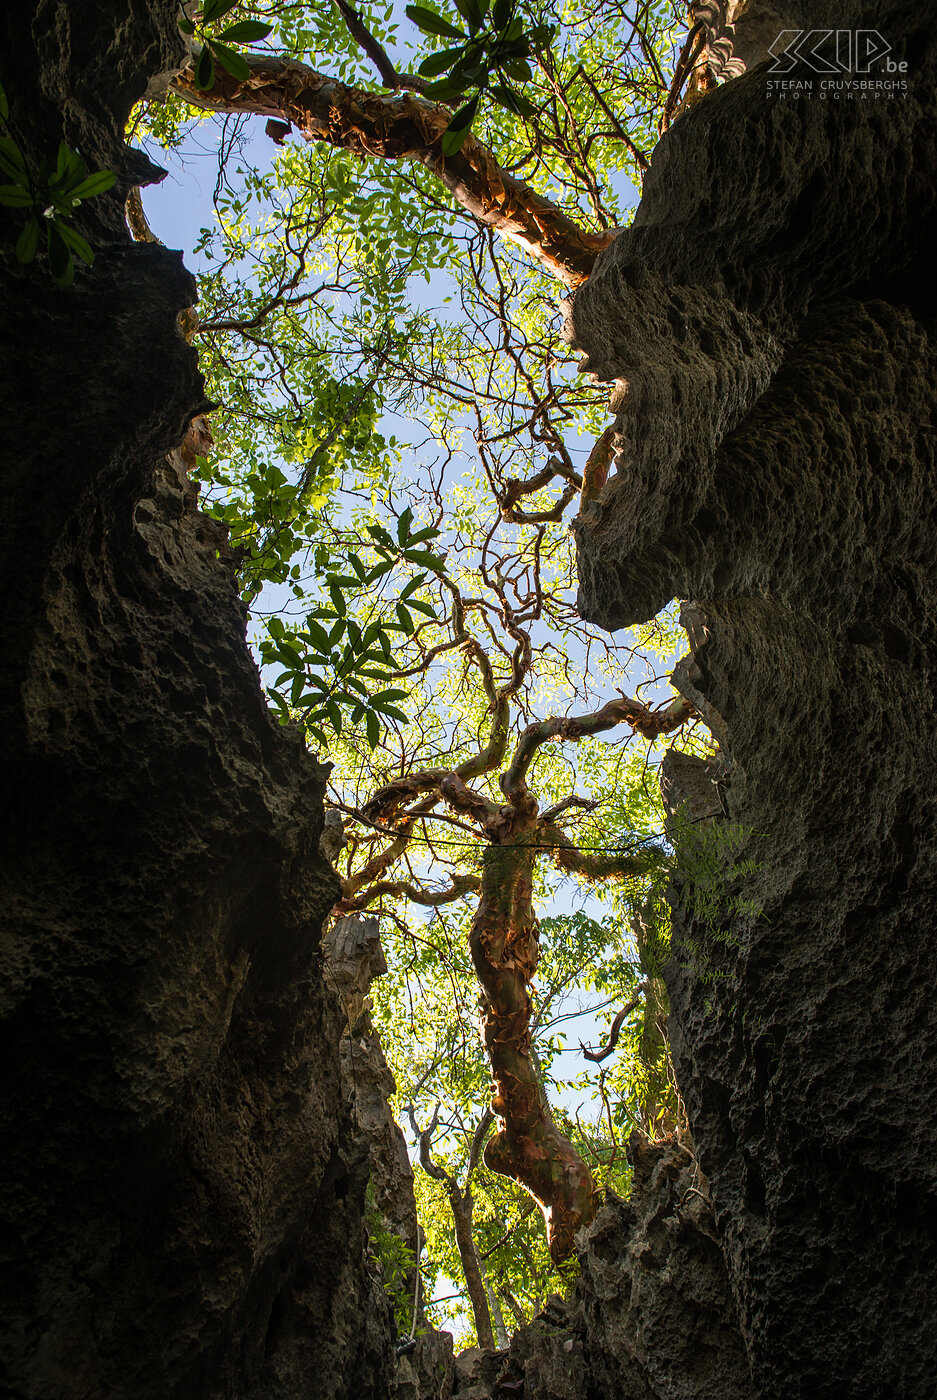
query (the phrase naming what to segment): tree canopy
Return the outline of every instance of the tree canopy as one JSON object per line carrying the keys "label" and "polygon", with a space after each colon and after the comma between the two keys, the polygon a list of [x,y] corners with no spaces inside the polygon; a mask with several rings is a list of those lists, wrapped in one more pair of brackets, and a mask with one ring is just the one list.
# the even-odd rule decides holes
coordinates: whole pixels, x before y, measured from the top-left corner
{"label": "tree canopy", "polygon": [[[413,1134],[428,1276],[451,1280],[471,1306],[470,1330],[487,1343],[539,1305],[550,1270],[570,1258],[575,1230],[593,1216],[599,1187],[624,1181],[623,1134],[672,1130],[677,1108],[667,1069],[662,965],[667,931],[663,892],[668,856],[653,771],[665,741],[706,746],[692,708],[665,683],[681,637],[674,613],[612,639],[579,617],[569,523],[614,468],[604,391],[580,378],[562,332],[561,294],[586,279],[597,254],[627,221],[659,131],[706,76],[701,33],[672,4],[494,0],[409,8],[410,24],[390,5],[208,2],[179,11],[191,57],[133,116],[133,137],[166,161],[198,142],[217,145],[212,217],[197,243],[199,304],[189,326],[215,408],[186,440],[203,507],[225,524],[272,706],[333,763],[328,802],[343,823],[336,861],[344,889],[335,914],[378,913],[390,972],[374,990],[375,1014],[398,1085],[397,1115]],[[574,994],[586,994],[611,1032],[612,1048],[565,1070],[561,1041]],[[137,236],[151,236],[138,197],[127,210]],[[548,1258],[533,1201],[547,1220]]]}

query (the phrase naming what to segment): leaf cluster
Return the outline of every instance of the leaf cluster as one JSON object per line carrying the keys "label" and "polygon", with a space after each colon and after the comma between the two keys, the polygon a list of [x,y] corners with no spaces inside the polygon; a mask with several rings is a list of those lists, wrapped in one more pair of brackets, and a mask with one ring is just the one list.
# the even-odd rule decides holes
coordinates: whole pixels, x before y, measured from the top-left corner
{"label": "leaf cluster", "polygon": [[55,162],[44,160],[35,173],[30,171],[20,146],[8,132],[9,106],[5,91],[0,87],[0,169],[11,181],[0,185],[0,205],[32,211],[16,242],[16,258],[23,265],[31,263],[37,255],[41,232],[45,235],[47,259],[52,278],[62,287],[70,286],[75,276],[74,255],[91,266],[95,254],[87,241],[68,221],[82,201],[103,193],[113,186],[115,178],[110,170],[99,170],[90,174],[84,158],[64,143],[60,144]]}
{"label": "leaf cluster", "polygon": [[524,20],[517,14],[517,0],[455,0],[456,9],[468,28],[464,30],[425,5],[408,5],[406,15],[427,35],[458,41],[422,60],[420,74],[437,80],[426,89],[427,94],[449,104],[470,93],[474,93],[453,115],[442,138],[442,153],[451,157],[461,148],[475,120],[483,92],[509,112],[522,117],[535,115],[537,108],[515,84],[529,81],[533,75],[528,60],[534,52],[549,46],[556,34],[556,27],[541,24],[525,30]]}
{"label": "leaf cluster", "polygon": [[[328,742],[322,726],[328,721],[336,737],[341,735],[346,716],[353,727],[364,723],[368,745],[375,749],[388,719],[406,726],[409,718],[397,705],[408,698],[407,690],[385,684],[397,671],[395,636],[411,637],[415,629],[414,613],[436,619],[434,607],[416,596],[429,571],[442,576],[446,570],[445,559],[425,547],[441,533],[432,527],[413,530],[413,511],[408,506],[397,520],[396,540],[383,525],[373,524],[366,528],[372,544],[369,562],[355,549],[345,555],[347,572],[325,571],[321,579],[329,601],[307,612],[304,627],[288,629],[279,616],[272,617],[260,646],[262,661],[283,667],[269,692],[284,724],[299,713],[308,731],[324,745]],[[353,614],[360,597],[373,598],[375,589],[399,566],[420,569],[395,594],[393,622],[384,610],[361,626]]]}
{"label": "leaf cluster", "polygon": [[178,28],[185,34],[200,39],[203,46],[195,65],[195,86],[203,91],[209,89],[214,85],[216,60],[235,80],[244,81],[249,77],[249,67],[242,55],[231,43],[250,44],[268,38],[274,26],[255,19],[240,20],[217,32],[208,30],[207,26],[215,24],[240,4],[240,0],[204,0],[201,10],[195,12],[198,18],[191,17],[184,6],[180,6],[177,17]]}

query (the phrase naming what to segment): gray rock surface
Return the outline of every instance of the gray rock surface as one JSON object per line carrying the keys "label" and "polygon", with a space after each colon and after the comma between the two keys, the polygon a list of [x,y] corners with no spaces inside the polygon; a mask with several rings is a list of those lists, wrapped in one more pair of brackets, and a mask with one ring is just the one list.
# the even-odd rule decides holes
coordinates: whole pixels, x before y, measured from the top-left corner
{"label": "gray rock surface", "polygon": [[[724,799],[745,840],[727,851],[722,817],[701,825],[718,879],[705,917],[686,873],[675,884],[675,955],[668,977],[678,1077],[708,1180],[758,1394],[770,1400],[933,1396],[937,1344],[937,1006],[931,987],[937,958],[935,765],[935,429],[937,418],[933,251],[937,243],[934,13],[926,5],[845,6],[837,23],[877,28],[908,67],[907,98],[768,101],[763,68],[747,72],[682,116],[657,149],[635,226],[612,245],[572,306],[573,335],[599,379],[612,381],[621,437],[616,475],[577,525],[583,613],[611,627],[646,618],[674,597],[697,600],[693,655],[679,682],[706,701],[722,722]],[[713,775],[686,761],[665,773],[671,807],[701,802]]]}
{"label": "gray rock surface", "polygon": [[340,1011],[322,981],[319,929],[338,887],[319,851],[325,773],[295,735],[271,723],[244,639],[244,618],[218,529],[198,513],[177,447],[192,416],[206,407],[194,354],[177,330],[176,315],[193,301],[193,284],[176,252],[130,242],[121,204],[129,186],[154,176],[144,157],[124,152],[119,132],[149,73],[170,66],[181,45],[172,1],[112,0],[95,7],[65,0],[2,7],[0,57],[15,135],[34,166],[65,140],[119,175],[115,191],[82,205],[76,223],[97,251],[94,268],[63,293],[40,265],[19,269],[12,252],[19,215],[0,209],[0,269],[4,286],[0,378],[8,398],[2,419],[4,662],[0,683],[4,809],[0,1117],[4,1130],[0,1247],[0,1391],[23,1400],[293,1400],[387,1395],[393,1364],[387,1300],[366,1267],[363,1211],[368,1155],[343,1100],[338,1049]]}
{"label": "gray rock surface", "polygon": [[[336,920],[324,938],[326,980],[338,998],[345,1016],[340,1051],[344,1096],[367,1145],[374,1203],[387,1225],[416,1255],[421,1244],[414,1194],[413,1176],[404,1136],[388,1104],[397,1087],[384,1055],[381,1041],[371,1022],[369,990],[374,979],[388,971],[380,940],[378,918],[353,915]],[[408,1294],[415,1297],[415,1280],[412,1270],[407,1277]]]}
{"label": "gray rock surface", "polygon": [[567,1301],[552,1294],[537,1318],[516,1333],[507,1352],[468,1351],[455,1358],[455,1400],[494,1400],[516,1394],[526,1400],[754,1400],[755,1395],[706,1183],[693,1153],[675,1140],[652,1145],[635,1133],[628,1147],[634,1175],[629,1201],[610,1196],[592,1224],[578,1236],[577,1249],[581,1275]]}

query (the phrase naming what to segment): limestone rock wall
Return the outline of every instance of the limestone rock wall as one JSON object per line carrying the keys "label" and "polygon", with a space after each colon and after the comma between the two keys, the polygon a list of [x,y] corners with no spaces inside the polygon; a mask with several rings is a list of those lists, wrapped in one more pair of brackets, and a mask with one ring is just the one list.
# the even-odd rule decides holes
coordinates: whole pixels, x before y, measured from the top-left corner
{"label": "limestone rock wall", "polygon": [[581,1275],[567,1300],[551,1294],[539,1316],[516,1333],[507,1352],[468,1352],[456,1358],[454,1400],[488,1400],[518,1394],[525,1400],[756,1400],[707,1185],[694,1154],[674,1139],[652,1145],[635,1133],[628,1146],[634,1181],[629,1201],[611,1197],[576,1242]]}
{"label": "limestone rock wall", "polygon": [[244,616],[216,527],[199,514],[176,447],[205,400],[194,357],[175,324],[195,290],[177,252],[131,242],[121,208],[128,188],[154,176],[145,159],[123,149],[120,132],[149,75],[171,66],[181,48],[171,0],[113,0],[91,7],[68,0],[2,7],[0,61],[15,134],[34,169],[64,141],[118,174],[117,189],[82,206],[76,224],[96,249],[95,267],[63,292],[39,265],[23,271],[12,258],[18,214],[1,209],[3,502],[0,548],[4,603],[4,664],[0,679],[4,837],[0,1111],[5,1133],[0,1244],[0,1390],[23,1400],[266,1400],[387,1395],[392,1371],[391,1322],[381,1286],[367,1270],[362,1217],[368,1155],[342,1098],[338,1046],[342,1017],[322,981],[318,930],[337,892],[334,875],[319,851],[324,773],[295,736],[270,722],[244,638]]}
{"label": "limestone rock wall", "polygon": [[[704,835],[723,882],[704,917],[684,876],[675,881],[675,955],[668,977],[678,1075],[713,1202],[758,1395],[766,1397],[930,1397],[937,1354],[937,1014],[932,984],[937,957],[935,765],[937,357],[934,344],[937,143],[934,12],[925,5],[840,6],[837,24],[878,29],[907,68],[907,96],[891,100],[769,100],[760,68],[714,92],[677,122],[657,150],[635,225],[608,249],[572,307],[573,335],[597,377],[612,382],[620,432],[616,474],[577,524],[582,611],[610,628],[649,617],[673,597],[695,599],[693,656],[680,681],[704,699],[723,746],[719,775],[730,819],[744,830],[742,846],[726,851],[722,817]],[[713,775],[670,767],[668,800],[699,802]]]}

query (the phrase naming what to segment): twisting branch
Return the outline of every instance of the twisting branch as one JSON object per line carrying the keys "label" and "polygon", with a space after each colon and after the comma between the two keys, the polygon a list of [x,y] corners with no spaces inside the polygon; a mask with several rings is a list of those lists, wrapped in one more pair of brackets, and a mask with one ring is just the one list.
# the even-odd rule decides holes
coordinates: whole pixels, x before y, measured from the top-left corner
{"label": "twisting branch", "polygon": [[385,86],[395,91],[410,90],[425,93],[429,85],[429,81],[412,74],[401,74],[397,71],[384,48],[368,28],[359,12],[345,0],[335,0],[336,7],[341,15],[350,34],[373,62]]}
{"label": "twisting branch", "polygon": [[309,141],[321,141],[368,159],[416,161],[435,174],[462,207],[480,222],[521,247],[567,285],[575,288],[589,277],[597,254],[613,240],[616,230],[594,233],[584,230],[557,205],[502,169],[489,149],[470,134],[456,155],[443,156],[440,142],[452,114],[446,107],[409,94],[380,95],[348,86],[301,63],[272,56],[244,55],[251,75],[243,81],[233,78],[217,65],[214,85],[209,90],[198,89],[191,65],[173,79],[170,88],[191,104],[210,111],[251,113],[291,123]]}
{"label": "twisting branch", "polygon": [[562,829],[547,821],[541,820],[537,827],[537,838],[545,849],[552,849],[556,865],[570,873],[583,876],[595,882],[627,878],[647,873],[660,867],[662,859],[661,851],[653,846],[647,846],[599,853],[582,850]]}
{"label": "twisting branch", "polygon": [[591,1051],[580,1041],[580,1047],[584,1057],[599,1064],[613,1053],[617,1044],[622,1026],[626,1018],[640,1005],[641,999],[647,990],[647,984],[645,980],[637,985],[634,996],[616,1015],[612,1023],[608,1041],[605,1047],[599,1051]]}
{"label": "twisting branch", "polygon": [[474,1202],[471,1189],[471,1178],[477,1166],[485,1139],[493,1121],[493,1115],[486,1109],[474,1130],[464,1187],[431,1156],[432,1138],[439,1121],[439,1105],[435,1110],[430,1124],[423,1131],[419,1128],[413,1103],[406,1105],[407,1115],[419,1148],[420,1164],[425,1173],[445,1187],[452,1211],[457,1246],[474,1315],[477,1336],[480,1346],[493,1350],[495,1346],[487,1291],[473,1235],[473,1220]]}
{"label": "twisting branch", "polygon": [[439,907],[462,898],[469,892],[480,890],[480,877],[470,874],[455,874],[450,885],[442,890],[434,891],[406,880],[389,880],[377,881],[369,885],[367,889],[355,897],[343,899],[334,907],[333,914],[347,914],[365,909],[384,896],[403,898],[425,907]]}
{"label": "twisting branch", "polygon": [[512,801],[526,790],[526,775],[538,749],[553,739],[577,740],[625,722],[647,739],[654,739],[681,726],[696,713],[688,701],[681,696],[664,710],[654,710],[638,701],[623,696],[609,702],[591,715],[572,717],[556,717],[530,725],[519,738],[510,765],[500,780],[502,791]]}

